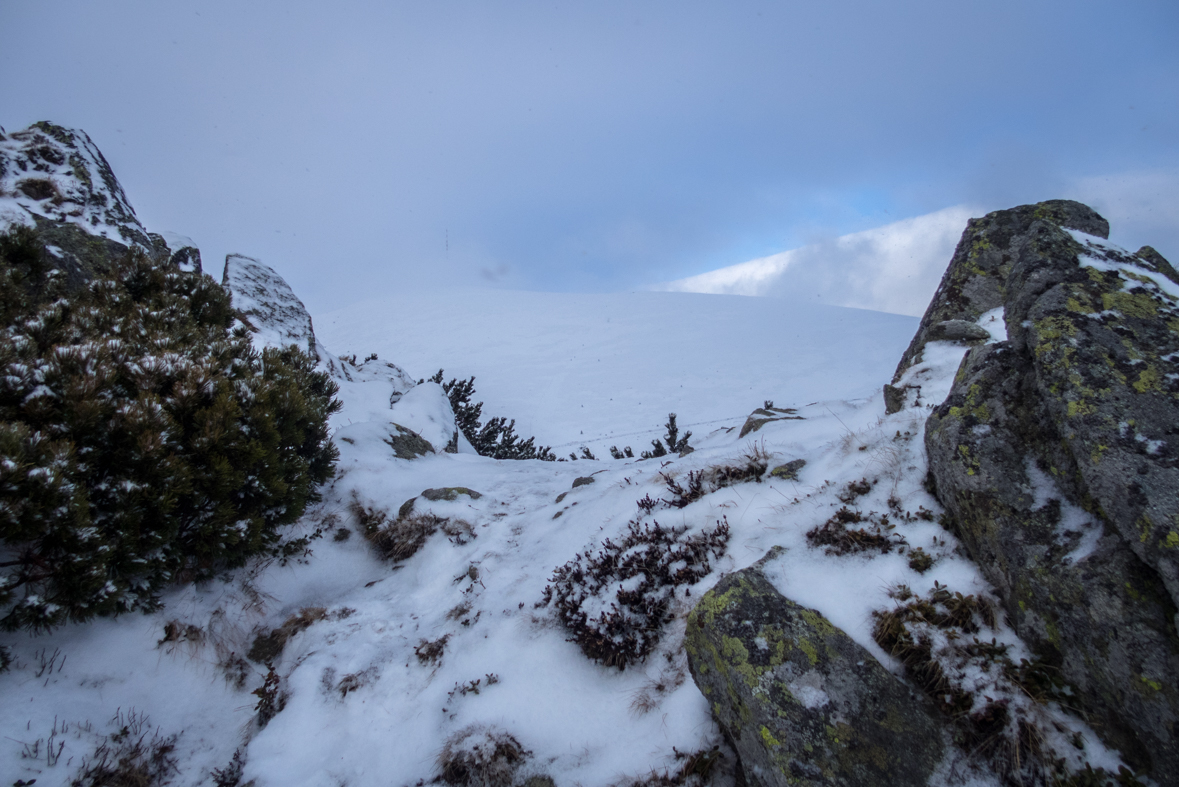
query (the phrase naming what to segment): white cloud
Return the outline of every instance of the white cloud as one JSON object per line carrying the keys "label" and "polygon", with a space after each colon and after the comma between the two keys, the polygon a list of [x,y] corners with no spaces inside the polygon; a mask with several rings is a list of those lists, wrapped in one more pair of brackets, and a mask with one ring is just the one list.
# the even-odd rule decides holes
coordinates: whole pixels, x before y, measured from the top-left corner
{"label": "white cloud", "polygon": [[956,206],[931,213],[686,278],[661,285],[654,289],[698,293],[785,296],[831,304],[911,315],[922,315],[944,272],[969,218],[984,212],[967,206]]}
{"label": "white cloud", "polygon": [[1090,205],[1111,223],[1111,241],[1134,250],[1143,245],[1152,245],[1173,263],[1179,255],[1179,169],[1156,169],[1135,171],[1076,179],[1071,188],[1073,198]]}

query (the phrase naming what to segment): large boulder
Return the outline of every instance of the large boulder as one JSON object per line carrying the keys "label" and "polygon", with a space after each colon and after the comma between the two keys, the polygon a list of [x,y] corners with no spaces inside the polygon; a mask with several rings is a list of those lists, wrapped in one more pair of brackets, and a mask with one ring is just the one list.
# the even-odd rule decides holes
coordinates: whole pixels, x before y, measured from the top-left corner
{"label": "large boulder", "polygon": [[935,711],[864,649],[820,615],[785,598],[767,581],[760,564],[728,576],[704,596],[689,617],[685,642],[692,676],[712,707],[713,714],[739,757],[746,782],[750,787],[797,785],[893,785],[925,785],[943,756],[943,736]]}
{"label": "large boulder", "polygon": [[[1107,235],[1106,222],[1080,205],[1065,212],[1028,205],[972,222],[927,316],[948,313],[956,305],[936,300],[955,291],[998,293],[1010,340],[971,349],[959,369],[948,399],[931,413],[925,433],[931,480],[963,543],[997,591],[1013,626],[1028,645],[1072,687],[1073,701],[1108,744],[1119,749],[1129,763],[1164,785],[1179,785],[1179,693],[1173,677],[1179,672],[1176,602],[1179,597],[1179,338],[1179,282],[1172,281],[1174,270],[1151,249],[1133,255],[1073,229]],[[1002,264],[981,272],[953,271],[980,226],[1003,228]]]}
{"label": "large boulder", "polygon": [[296,346],[318,360],[321,367],[338,380],[366,382],[384,379],[392,384],[390,403],[396,403],[403,394],[414,387],[415,382],[404,370],[392,363],[377,360],[375,354],[362,362],[336,356],[327,350],[316,338],[310,314],[290,286],[276,270],[257,259],[239,254],[228,254],[226,259],[221,283],[230,294],[240,320],[253,335],[252,339],[257,348]]}
{"label": "large boulder", "polygon": [[31,227],[56,259],[55,264],[65,273],[67,286],[77,288],[134,248],[147,253],[158,262],[200,269],[199,252],[190,239],[168,233],[149,233],[140,222],[122,188],[102,153],[85,132],[41,121],[23,130],[0,136],[0,232],[15,224]]}
{"label": "large boulder", "polygon": [[[923,347],[931,340],[967,339],[961,332],[972,330],[962,324],[973,324],[987,311],[1003,306],[1007,279],[1018,250],[1025,243],[1027,229],[1033,221],[1046,220],[1057,226],[1077,230],[1097,237],[1108,238],[1109,223],[1089,207],[1077,202],[1065,200],[1054,200],[991,213],[980,219],[970,219],[951,261],[910,345],[899,363],[892,382],[897,383],[908,368],[921,360]],[[986,340],[979,333],[975,339]]]}

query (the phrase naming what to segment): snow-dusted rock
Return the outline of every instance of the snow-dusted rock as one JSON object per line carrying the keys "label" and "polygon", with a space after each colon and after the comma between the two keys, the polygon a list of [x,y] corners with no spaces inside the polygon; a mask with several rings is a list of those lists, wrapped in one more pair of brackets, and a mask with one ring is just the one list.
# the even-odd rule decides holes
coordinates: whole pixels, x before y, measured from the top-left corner
{"label": "snow-dusted rock", "polygon": [[229,254],[226,258],[222,281],[243,321],[253,333],[255,346],[259,348],[295,345],[317,358],[321,366],[338,380],[352,382],[388,381],[394,385],[391,400],[395,402],[416,384],[406,372],[392,363],[378,361],[374,356],[359,364],[354,358],[348,359],[339,358],[330,352],[316,339],[310,314],[289,285],[275,270],[257,259],[238,254]]}
{"label": "snow-dusted rock", "polygon": [[185,271],[202,271],[200,251],[195,242],[189,237],[166,231],[158,233],[150,233],[149,236],[153,243],[158,258]]}
{"label": "snow-dusted rock", "polygon": [[122,188],[102,153],[85,132],[41,121],[23,130],[0,136],[0,232],[15,224],[32,227],[65,273],[70,286],[78,286],[132,248],[139,248],[160,262],[200,271],[200,253],[192,239],[170,233],[149,233],[140,222]]}
{"label": "snow-dusted rock", "polygon": [[[818,613],[783,597],[763,575],[759,564],[727,576],[705,595],[689,617],[685,644],[693,678],[712,706],[714,716],[738,752],[747,783],[772,787],[799,784],[878,785],[926,785],[943,754],[941,723],[933,709],[851,638]],[[772,549],[765,559],[773,561],[779,551]]]}
{"label": "snow-dusted rock", "polygon": [[431,444],[436,452],[463,453],[476,453],[457,427],[454,413],[449,400],[441,385],[431,382],[426,382],[412,388],[393,403],[391,417],[393,421],[414,431]]}
{"label": "snow-dusted rock", "polygon": [[1123,251],[1090,235],[1068,232],[1070,216],[1092,213],[1090,224],[1107,231],[1103,218],[1070,202],[1068,217],[1031,205],[992,214],[968,227],[959,249],[982,247],[978,227],[1002,228],[1011,253],[1001,270],[971,273],[966,259],[958,272],[963,293],[979,278],[999,290],[1011,339],[971,349],[959,369],[947,400],[932,411],[925,432],[931,475],[967,549],[996,588],[1015,630],[1074,690],[1072,703],[1083,710],[1107,743],[1120,749],[1128,763],[1165,785],[1179,785],[1179,693],[1173,679],[1179,668],[1175,610],[1179,595],[1179,452],[1169,446],[1179,417],[1176,359],[1179,355],[1179,288],[1169,264]]}
{"label": "snow-dusted rock", "polygon": [[991,213],[980,219],[970,219],[951,261],[911,343],[899,363],[892,382],[896,384],[907,369],[921,361],[923,349],[928,342],[952,337],[943,335],[945,322],[974,322],[987,311],[1003,306],[1007,279],[1014,258],[1028,239],[1027,228],[1035,221],[1045,219],[1061,226],[1104,238],[1109,234],[1108,222],[1085,204],[1067,200],[1053,200]]}

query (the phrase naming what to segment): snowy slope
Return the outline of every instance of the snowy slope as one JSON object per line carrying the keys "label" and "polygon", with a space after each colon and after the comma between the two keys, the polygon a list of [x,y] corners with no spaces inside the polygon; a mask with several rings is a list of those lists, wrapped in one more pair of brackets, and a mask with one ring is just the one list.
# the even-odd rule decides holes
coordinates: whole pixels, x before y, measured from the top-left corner
{"label": "snowy slope", "polygon": [[368,301],[315,317],[319,338],[336,352],[366,356],[372,352],[395,361],[418,380],[445,368],[446,378],[476,376],[476,398],[485,402],[484,414],[517,418],[517,431],[565,455],[585,444],[600,458],[612,444],[646,448],[660,434],[669,411],[678,413],[680,426],[701,433],[741,419],[769,398],[779,406],[877,395],[916,329],[917,319],[890,314],[742,296],[639,292],[607,295],[462,290],[434,293],[407,292],[396,298]]}
{"label": "snowy slope", "polygon": [[[202,585],[177,589],[159,613],[68,627],[46,636],[1,635],[17,661],[0,682],[0,785],[36,778],[38,787],[67,784],[98,744],[115,740],[130,712],[149,719],[138,734],[174,736],[178,785],[208,784],[213,768],[226,769],[236,751],[257,787],[413,785],[436,778],[444,746],[474,729],[511,735],[527,753],[515,779],[546,773],[560,786],[606,787],[678,767],[675,755],[721,744],[706,702],[687,675],[681,644],[685,613],[723,573],[749,566],[774,545],[787,548],[771,569],[782,591],[827,616],[891,668],[900,669],[870,638],[871,611],[892,606],[887,590],[903,582],[922,593],[936,581],[964,594],[988,592],[975,566],[957,555],[955,539],[930,520],[901,523],[896,532],[934,556],[934,567],[921,576],[898,554],[833,556],[807,545],[805,533],[831,516],[847,483],[864,478],[877,482],[857,505],[882,512],[893,495],[907,511],[940,510],[920,484],[926,472],[921,433],[928,405],[944,398],[965,347],[933,342],[905,380],[920,383],[926,400],[886,417],[879,392],[915,327],[914,320],[849,309],[784,310],[780,303],[745,298],[670,294],[583,296],[503,293],[489,306],[484,295],[447,293],[361,306],[317,319],[324,342],[340,353],[378,353],[424,377],[443,365],[451,375],[476,374],[488,413],[515,416],[543,441],[644,446],[671,409],[693,428],[696,451],[682,459],[579,462],[497,461],[464,453],[397,459],[388,446],[393,420],[430,416],[430,397],[405,397],[390,409],[390,382],[353,380],[341,387],[344,409],[332,419],[342,461],[322,504],[296,528],[328,531],[304,562],[258,564]],[[676,592],[673,620],[646,661],[622,671],[588,661],[541,598],[555,568],[608,538],[617,539],[633,518],[701,531],[724,519],[733,531],[727,551],[698,586]],[[740,460],[755,449],[771,454],[770,466],[801,458],[807,462],[796,481],[775,478],[723,488],[681,509],[638,510],[638,498],[668,496],[665,478]],[[381,561],[361,534],[353,503],[390,516],[415,496],[414,509],[466,524],[434,536],[399,566]],[[254,713],[268,668],[242,659],[257,635],[302,615],[310,622],[272,661],[284,708],[260,728]],[[746,415],[769,397],[805,419],[773,422],[743,439],[737,436]],[[460,486],[482,494],[428,502],[422,490]],[[419,659],[423,643],[444,639],[440,660]],[[950,763],[940,783],[964,784]],[[986,633],[1016,646],[1009,629]],[[1000,339],[1002,318],[983,322]],[[1110,760],[1090,745],[1094,765]],[[593,474],[594,482],[573,488],[575,479]]]}

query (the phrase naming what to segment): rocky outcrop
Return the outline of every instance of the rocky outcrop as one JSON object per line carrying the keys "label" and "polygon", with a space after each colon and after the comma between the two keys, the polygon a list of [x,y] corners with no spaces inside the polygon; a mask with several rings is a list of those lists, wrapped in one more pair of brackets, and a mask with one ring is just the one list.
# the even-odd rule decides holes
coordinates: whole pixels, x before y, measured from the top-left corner
{"label": "rocky outcrop", "polygon": [[327,350],[316,338],[310,314],[289,285],[275,270],[257,259],[238,254],[229,254],[226,258],[221,284],[230,294],[240,320],[252,333],[255,346],[259,348],[272,347],[279,348],[294,345],[311,354],[329,374],[341,381],[361,381],[386,380],[393,384],[390,401],[393,406],[416,384],[406,372],[394,364],[377,360],[375,355],[359,363],[354,359],[339,358]]}
{"label": "rocky outcrop", "polygon": [[685,643],[692,675],[712,707],[714,716],[740,758],[746,784],[754,787],[777,785],[925,785],[943,755],[943,739],[936,714],[923,700],[886,669],[873,656],[819,614],[785,599],[766,579],[759,564],[726,577],[704,597],[689,616]]}
{"label": "rocky outcrop", "polygon": [[316,339],[311,318],[304,305],[284,279],[273,269],[257,259],[238,254],[229,254],[226,258],[221,284],[231,294],[233,305],[242,321],[252,332],[256,346],[281,348],[294,345],[320,359],[329,366],[338,366],[338,361],[321,347]]}
{"label": "rocky outcrop", "polygon": [[39,121],[27,129],[0,136],[0,230],[14,224],[32,227],[66,276],[67,287],[78,287],[135,247],[162,263],[200,269],[200,254],[190,239],[168,233],[149,233],[141,223],[105,158],[85,132]]}
{"label": "rocky outcrop", "polygon": [[1179,587],[1179,285],[1170,266],[1151,248],[1134,255],[1101,242],[1109,227],[1101,217],[1077,203],[1053,202],[1001,211],[971,223],[901,369],[919,353],[930,324],[1003,306],[1009,339],[969,350],[948,397],[928,418],[925,439],[931,478],[961,540],[998,592],[1012,625],[1029,646],[1071,686],[1073,701],[1108,744],[1119,749],[1129,763],[1164,785],[1179,784],[1179,693],[1173,677],[1179,673],[1179,633],[1175,630]]}
{"label": "rocky outcrop", "polygon": [[[1007,280],[1027,228],[1033,221],[1046,220],[1059,227],[1076,230],[1102,238],[1108,238],[1108,222],[1087,206],[1073,201],[1055,200],[992,213],[980,219],[971,219],[914,338],[899,363],[892,382],[897,383],[909,367],[919,362],[924,345],[931,340],[959,340],[967,338],[966,332],[979,328],[974,323],[987,311],[1003,306]],[[987,337],[978,333],[971,340],[985,341]]]}

